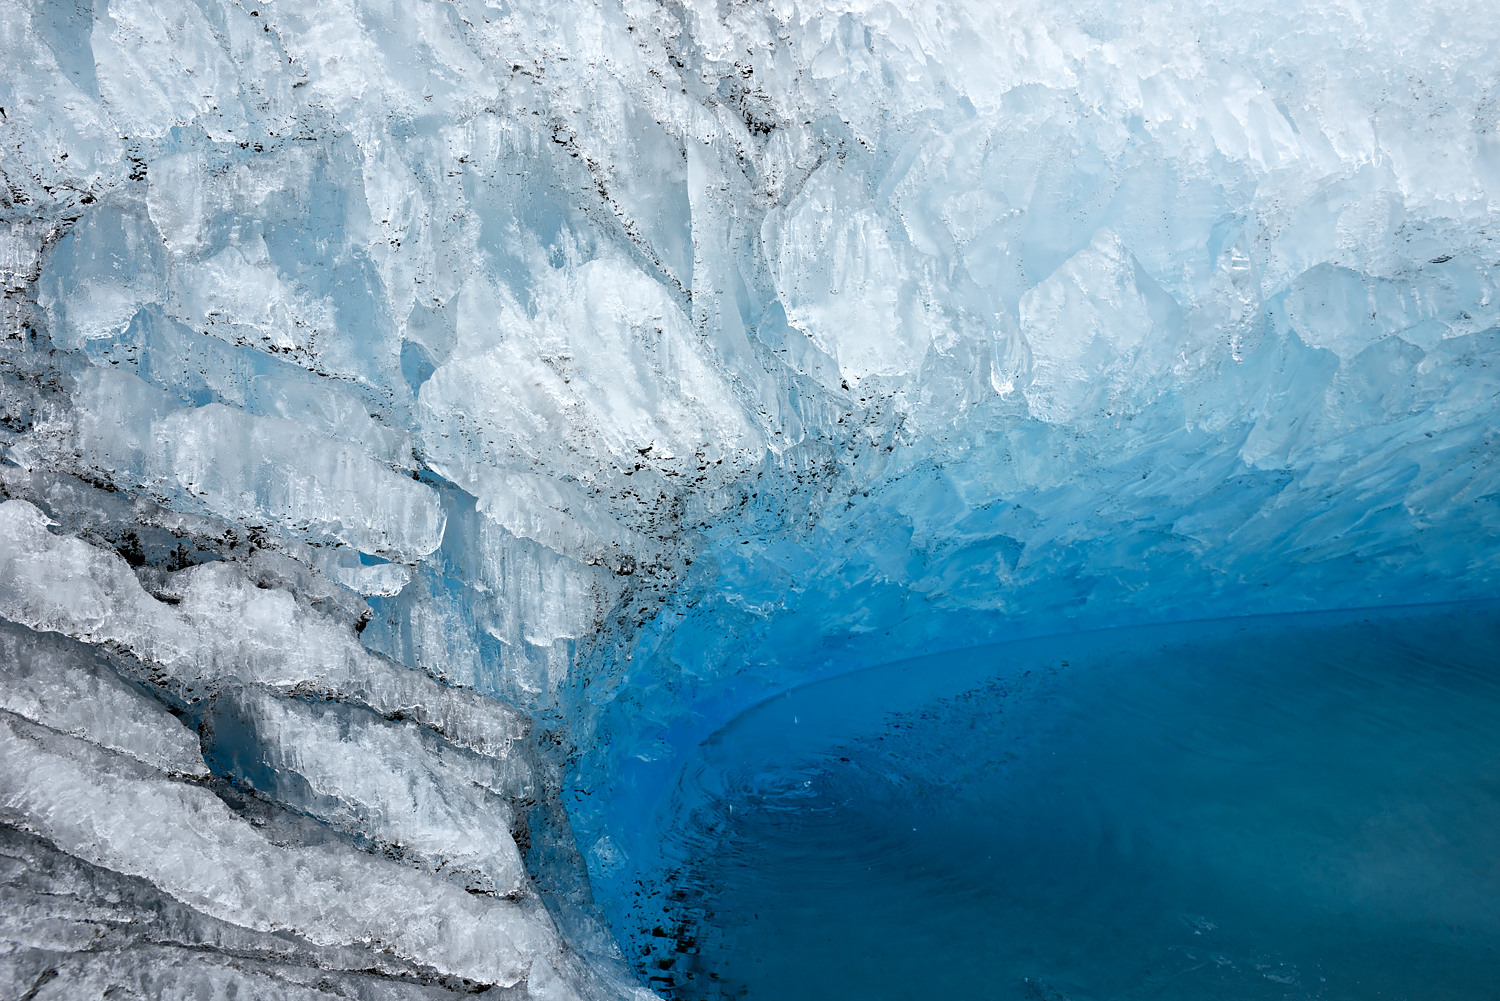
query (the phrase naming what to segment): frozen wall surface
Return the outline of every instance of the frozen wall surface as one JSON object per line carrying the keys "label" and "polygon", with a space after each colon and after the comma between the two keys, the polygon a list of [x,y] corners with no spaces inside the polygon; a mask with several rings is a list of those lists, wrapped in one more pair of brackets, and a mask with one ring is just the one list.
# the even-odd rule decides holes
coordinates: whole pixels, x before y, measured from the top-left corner
{"label": "frozen wall surface", "polygon": [[1491,0],[1287,3],[614,0],[557,4],[523,0],[0,0],[0,256],[5,292],[0,347],[0,919],[5,997],[434,998],[497,984],[501,997],[610,998],[643,994],[590,899],[587,876],[617,869],[631,833],[608,804],[627,776],[768,691],[860,664],[1020,635],[1138,621],[1489,596],[1500,581],[1500,19]]}

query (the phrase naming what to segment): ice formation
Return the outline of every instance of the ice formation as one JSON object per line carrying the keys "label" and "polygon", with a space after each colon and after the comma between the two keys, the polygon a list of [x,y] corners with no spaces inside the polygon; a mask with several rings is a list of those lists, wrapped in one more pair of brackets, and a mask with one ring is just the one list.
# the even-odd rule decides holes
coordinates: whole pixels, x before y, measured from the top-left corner
{"label": "ice formation", "polygon": [[630,775],[769,691],[878,659],[1090,625],[1494,595],[1500,570],[1496,395],[1500,388],[1500,18],[1488,2],[1170,4],[929,2],[373,0],[0,0],[3,337],[0,347],[0,834],[5,856],[5,996],[439,997],[489,984],[520,998],[610,998],[643,995],[590,898],[586,868],[606,879],[642,832],[609,803]]}

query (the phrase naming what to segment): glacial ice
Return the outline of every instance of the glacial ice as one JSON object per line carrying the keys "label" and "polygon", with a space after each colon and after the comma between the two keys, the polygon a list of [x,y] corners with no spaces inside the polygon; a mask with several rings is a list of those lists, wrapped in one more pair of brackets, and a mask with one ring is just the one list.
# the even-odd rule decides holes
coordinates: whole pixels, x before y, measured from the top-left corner
{"label": "glacial ice", "polygon": [[0,0],[0,315],[0,688],[6,996],[162,995],[440,997],[482,983],[536,998],[645,997],[593,899],[655,835],[635,816],[682,750],[769,693],[880,661],[1022,636],[1138,622],[1494,596],[1500,570],[1496,399],[1500,389],[1500,18],[1480,0],[1237,4],[646,0],[561,5],[519,1]]}

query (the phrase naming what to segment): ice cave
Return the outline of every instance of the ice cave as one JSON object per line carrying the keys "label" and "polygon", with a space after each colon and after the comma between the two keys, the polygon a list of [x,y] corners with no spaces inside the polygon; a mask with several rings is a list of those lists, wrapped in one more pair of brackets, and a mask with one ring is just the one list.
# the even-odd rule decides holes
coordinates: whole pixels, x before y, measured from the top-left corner
{"label": "ice cave", "polygon": [[1500,7],[1483,0],[0,0],[0,997],[22,1001],[431,1001],[475,995],[524,1001],[1494,1001],[1500,962]]}

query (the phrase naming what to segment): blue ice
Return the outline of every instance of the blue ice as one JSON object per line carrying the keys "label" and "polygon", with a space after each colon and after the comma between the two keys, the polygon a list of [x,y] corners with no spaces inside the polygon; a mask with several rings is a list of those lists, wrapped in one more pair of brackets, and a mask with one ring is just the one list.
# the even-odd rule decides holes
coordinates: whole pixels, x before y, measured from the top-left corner
{"label": "blue ice", "polygon": [[1500,23],[1491,0],[1098,0],[598,0],[0,0],[0,852],[0,996],[435,997],[488,988],[542,1001],[709,997],[1140,996],[1479,997],[1493,977],[1492,621],[1500,580]]}

